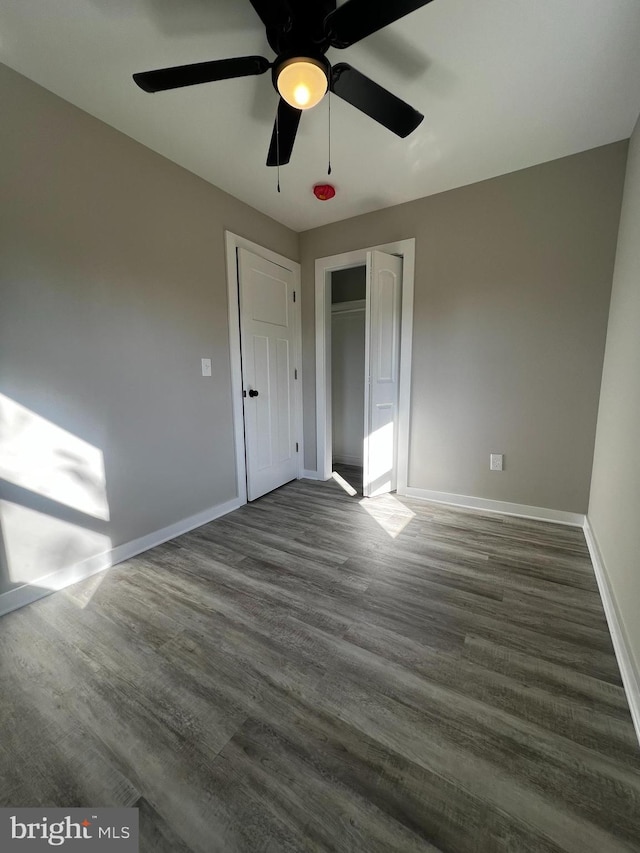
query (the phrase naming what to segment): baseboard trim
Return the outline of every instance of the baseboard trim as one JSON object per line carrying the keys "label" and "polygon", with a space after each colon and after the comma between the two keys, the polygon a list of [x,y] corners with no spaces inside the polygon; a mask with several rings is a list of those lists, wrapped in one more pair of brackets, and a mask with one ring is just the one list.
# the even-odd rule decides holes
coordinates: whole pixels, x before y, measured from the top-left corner
{"label": "baseboard trim", "polygon": [[632,718],[637,738],[640,744],[640,677],[635,666],[617,606],[609,580],[609,575],[593,530],[587,516],[583,525],[584,533],[591,558],[598,587],[605,613]]}
{"label": "baseboard trim", "polygon": [[141,553],[231,512],[243,505],[246,502],[239,498],[234,499],[210,508],[152,533],[115,547],[103,553],[92,556],[82,561],[43,577],[33,582],[9,591],[0,595],[0,616],[22,607],[61,589],[136,556]]}
{"label": "baseboard trim", "polygon": [[585,516],[581,514],[545,508],[454,494],[434,491],[412,487],[408,487],[398,493],[404,496],[433,502],[446,504],[463,508],[475,509],[487,512],[510,515],[533,520],[537,520],[581,528],[584,526]]}
{"label": "baseboard trim", "polygon": [[114,557],[114,564],[122,562],[163,543],[223,516],[243,506],[247,502],[237,497],[215,506],[140,538],[116,547],[111,552]]}
{"label": "baseboard trim", "polygon": [[300,479],[304,479],[317,480],[322,479],[315,470],[310,470],[306,469],[301,472]]}

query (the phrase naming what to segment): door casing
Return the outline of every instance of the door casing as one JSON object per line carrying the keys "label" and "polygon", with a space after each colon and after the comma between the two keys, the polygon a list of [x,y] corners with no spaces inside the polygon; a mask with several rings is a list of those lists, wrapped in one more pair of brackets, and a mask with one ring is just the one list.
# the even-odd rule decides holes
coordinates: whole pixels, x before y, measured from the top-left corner
{"label": "door casing", "polygon": [[367,252],[376,250],[401,256],[403,260],[402,288],[400,368],[398,419],[397,493],[404,494],[408,486],[410,403],[415,259],[415,237],[404,240],[365,248],[317,259],[315,263],[316,413],[317,479],[327,480],[331,477],[332,471],[331,350],[331,275],[333,271],[366,265]]}
{"label": "door casing", "polygon": [[300,264],[229,231],[225,231],[228,297],[229,338],[231,377],[232,407],[235,453],[236,482],[238,499],[243,503],[247,503],[245,440],[243,410],[243,383],[240,338],[239,280],[238,281],[237,248],[244,248],[292,272],[296,294],[296,301],[293,306],[295,330],[294,341],[294,360],[297,373],[294,396],[295,433],[298,444],[298,478],[302,476],[304,455],[304,447],[302,425],[302,360]]}

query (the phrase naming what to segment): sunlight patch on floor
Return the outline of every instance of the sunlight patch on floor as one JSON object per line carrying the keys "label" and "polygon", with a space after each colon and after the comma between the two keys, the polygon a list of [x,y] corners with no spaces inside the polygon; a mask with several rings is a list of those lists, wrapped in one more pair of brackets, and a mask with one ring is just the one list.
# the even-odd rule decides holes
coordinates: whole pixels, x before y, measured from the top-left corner
{"label": "sunlight patch on floor", "polygon": [[333,470],[332,475],[332,479],[342,487],[344,491],[351,496],[355,496],[357,494],[357,490],[346,481],[340,474]]}
{"label": "sunlight patch on floor", "polygon": [[359,502],[363,508],[380,526],[391,538],[395,539],[407,526],[415,516],[414,512],[400,502],[395,495],[389,494],[373,498],[364,498]]}
{"label": "sunlight patch on floor", "polygon": [[63,590],[62,594],[75,605],[83,610],[89,604],[108,574],[106,570],[102,570],[97,573]]}

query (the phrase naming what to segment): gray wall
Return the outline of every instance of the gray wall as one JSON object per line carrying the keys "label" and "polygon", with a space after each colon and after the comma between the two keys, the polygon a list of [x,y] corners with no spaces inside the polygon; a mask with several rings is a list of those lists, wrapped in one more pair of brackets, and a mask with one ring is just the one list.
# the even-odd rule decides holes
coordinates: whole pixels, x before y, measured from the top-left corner
{"label": "gray wall", "polygon": [[[575,512],[587,510],[603,353],[627,148],[624,141],[455,190],[305,232],[299,236],[303,275],[304,394],[305,398],[305,466],[315,468],[314,259],[409,237],[416,237],[416,267],[409,486]],[[505,453],[506,471],[489,472],[489,452]]]}
{"label": "gray wall", "polygon": [[[8,584],[9,557],[23,544],[33,578],[71,560],[130,541],[232,498],[236,493],[233,455],[223,231],[226,227],[287,256],[302,259],[306,467],[315,466],[313,266],[315,258],[413,236],[417,238],[414,355],[409,482],[412,486],[580,512],[586,511],[609,297],[627,145],[620,143],[297,235],[0,65],[0,401],[4,421],[0,426],[0,571]],[[602,410],[592,505],[594,524],[605,553],[612,554],[613,522],[604,520],[606,449],[615,446],[608,408]],[[631,310],[624,286],[619,283],[609,341],[613,360]],[[498,475],[487,471],[490,451],[506,453],[506,471]],[[609,369],[602,397],[612,405],[617,370]],[[200,357],[213,358],[213,378],[200,377]],[[16,477],[16,450],[31,457]],[[619,266],[632,251],[622,243]]]}
{"label": "gray wall", "polygon": [[630,146],[611,302],[598,418],[591,491],[588,516],[603,559],[618,611],[635,664],[636,674],[640,678],[640,363],[640,121],[633,135]]}
{"label": "gray wall", "polygon": [[[298,252],[298,235],[8,69],[0,65],[0,394],[5,403],[5,419],[0,436],[5,448],[5,479],[0,479],[0,498],[5,501],[0,565],[7,576],[7,555],[26,548],[34,577],[78,557],[88,556],[106,538],[114,545],[125,543],[236,496],[232,429],[224,233],[225,227],[296,260]],[[6,450],[29,425],[34,453],[49,442],[54,461],[48,484],[35,472],[23,483],[8,482]],[[85,461],[85,441],[103,455],[104,476]],[[214,375],[208,380],[200,376],[200,357],[212,357]],[[45,538],[48,547],[39,550],[28,538]],[[110,520],[95,507],[106,497]],[[71,434],[68,441],[53,424]],[[46,551],[50,562],[39,562]]]}

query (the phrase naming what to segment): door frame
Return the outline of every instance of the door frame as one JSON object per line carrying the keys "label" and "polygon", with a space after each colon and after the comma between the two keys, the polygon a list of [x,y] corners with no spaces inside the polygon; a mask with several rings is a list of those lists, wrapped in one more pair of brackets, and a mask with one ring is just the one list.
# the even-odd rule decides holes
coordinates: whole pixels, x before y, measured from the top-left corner
{"label": "door frame", "polygon": [[331,272],[366,265],[367,253],[374,250],[402,256],[403,261],[401,320],[401,337],[398,424],[397,473],[397,494],[405,494],[408,484],[409,439],[414,287],[415,265],[415,237],[316,259],[315,264],[315,327],[316,349],[316,417],[317,475],[319,479],[328,480],[332,473],[331,351]]}
{"label": "door frame", "polygon": [[293,404],[294,410],[294,429],[298,446],[297,475],[298,479],[302,476],[304,455],[302,404],[302,364],[300,264],[230,231],[225,229],[225,238],[228,296],[228,320],[233,428],[234,434],[237,497],[244,505],[247,501],[245,440],[242,367],[240,332],[239,280],[236,249],[243,248],[290,271],[293,275],[296,300],[293,304],[294,334],[294,367],[297,371]]}

